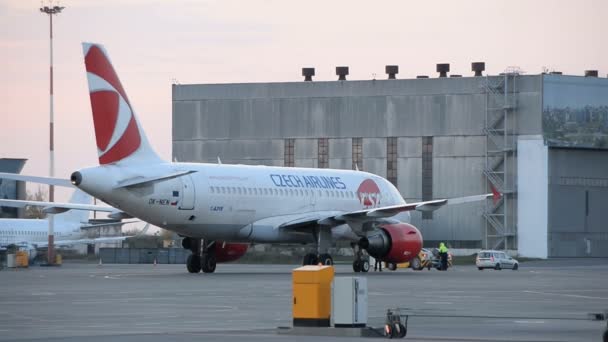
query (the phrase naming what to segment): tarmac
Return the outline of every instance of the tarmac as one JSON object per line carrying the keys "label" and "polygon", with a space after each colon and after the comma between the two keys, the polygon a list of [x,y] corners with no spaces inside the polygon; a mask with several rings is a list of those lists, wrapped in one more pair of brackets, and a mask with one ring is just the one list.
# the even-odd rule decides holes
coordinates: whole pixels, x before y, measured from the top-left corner
{"label": "tarmac", "polygon": [[[278,327],[291,327],[291,270],[298,265],[266,265],[220,264],[214,274],[187,274],[184,265],[108,265],[67,263],[60,267],[52,268],[35,266],[25,269],[0,271],[0,341],[7,341],[184,341],[346,341],[354,338],[308,336],[277,334]],[[518,271],[477,270],[473,265],[457,266],[447,272],[403,270],[364,274],[368,278],[369,326],[382,327],[386,309],[400,307],[403,313],[409,315],[407,341],[600,341],[607,322],[590,320],[587,314],[608,311],[608,259],[569,259],[522,263]],[[337,265],[336,276],[362,276],[353,272],[350,265]]]}

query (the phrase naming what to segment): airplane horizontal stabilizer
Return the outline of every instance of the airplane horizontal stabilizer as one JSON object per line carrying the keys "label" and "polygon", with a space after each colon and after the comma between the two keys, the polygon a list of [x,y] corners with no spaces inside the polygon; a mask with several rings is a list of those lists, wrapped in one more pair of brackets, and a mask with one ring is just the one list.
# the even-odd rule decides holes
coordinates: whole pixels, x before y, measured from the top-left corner
{"label": "airplane horizontal stabilizer", "polygon": [[46,177],[30,176],[11,173],[6,173],[0,172],[0,179],[8,179],[12,180],[21,181],[31,182],[58,186],[69,187],[74,187],[74,185],[67,179],[56,178]]}

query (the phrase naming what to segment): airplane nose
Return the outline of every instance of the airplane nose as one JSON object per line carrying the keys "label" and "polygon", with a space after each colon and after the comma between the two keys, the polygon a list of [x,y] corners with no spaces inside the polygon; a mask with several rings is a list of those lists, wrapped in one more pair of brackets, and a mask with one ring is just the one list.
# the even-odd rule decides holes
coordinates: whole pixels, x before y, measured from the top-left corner
{"label": "airplane nose", "polygon": [[80,172],[77,171],[72,173],[70,179],[72,184],[76,186],[80,185],[82,181],[82,176]]}

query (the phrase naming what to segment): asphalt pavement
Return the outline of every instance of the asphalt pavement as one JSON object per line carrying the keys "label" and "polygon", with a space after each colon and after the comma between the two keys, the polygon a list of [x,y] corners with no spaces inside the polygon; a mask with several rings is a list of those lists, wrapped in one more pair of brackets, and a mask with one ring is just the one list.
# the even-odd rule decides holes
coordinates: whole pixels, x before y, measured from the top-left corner
{"label": "asphalt pavement", "polygon": [[[219,264],[215,274],[187,274],[184,265],[119,265],[67,264],[56,268],[34,266],[27,269],[0,271],[0,340],[43,341],[216,341],[341,341],[347,338],[279,335],[276,327],[291,327],[291,270],[298,265],[257,265]],[[387,308],[400,308],[403,314],[409,315],[407,341],[599,341],[607,322],[589,320],[588,313],[608,311],[608,260],[604,259],[536,261],[522,264],[519,271],[478,270],[472,265],[458,266],[446,272],[401,270],[367,273],[369,293],[369,325],[381,327]],[[337,265],[336,276],[354,276],[350,265]]]}

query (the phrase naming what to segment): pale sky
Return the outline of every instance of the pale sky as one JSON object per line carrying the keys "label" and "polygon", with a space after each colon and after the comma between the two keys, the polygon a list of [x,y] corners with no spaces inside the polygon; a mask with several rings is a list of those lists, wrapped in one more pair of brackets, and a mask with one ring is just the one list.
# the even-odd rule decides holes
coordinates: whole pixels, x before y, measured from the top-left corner
{"label": "pale sky", "polygon": [[[301,67],[316,67],[315,80],[335,80],[335,65],[350,65],[350,79],[385,78],[384,65],[397,63],[400,67],[399,78],[409,78],[421,74],[436,76],[435,63],[450,62],[452,73],[471,75],[470,62],[485,61],[488,73],[496,74],[511,66],[517,66],[529,74],[538,74],[545,68],[581,76],[586,69],[598,69],[602,78],[608,73],[608,45],[604,39],[608,29],[608,0],[556,1],[541,0],[477,1],[419,1],[241,0],[103,0],[64,0],[59,3],[67,9],[54,19],[55,56],[55,138],[56,176],[66,178],[76,169],[97,164],[97,157],[81,45],[84,40],[104,44],[152,144],[164,158],[171,159],[171,84],[174,79],[181,83],[281,82],[302,80]],[[1,105],[0,157],[29,158],[22,174],[48,176],[49,64],[48,16],[39,13],[40,1],[20,0],[0,0],[0,83]],[[57,200],[66,201],[70,191],[58,191]]]}

